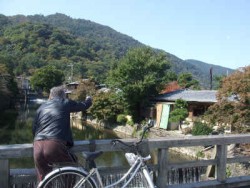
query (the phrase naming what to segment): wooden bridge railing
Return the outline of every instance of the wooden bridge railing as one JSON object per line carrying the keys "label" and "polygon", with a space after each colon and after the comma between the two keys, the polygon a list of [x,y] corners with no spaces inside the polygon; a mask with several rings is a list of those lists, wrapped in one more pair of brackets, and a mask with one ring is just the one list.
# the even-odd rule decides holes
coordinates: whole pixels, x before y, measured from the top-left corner
{"label": "wooden bridge railing", "polygon": [[[151,139],[147,140],[148,147],[153,150],[158,149],[158,163],[155,169],[157,172],[156,182],[159,187],[183,188],[190,187],[228,187],[250,186],[250,177],[248,176],[226,178],[226,165],[230,163],[246,162],[250,161],[250,157],[239,157],[227,158],[227,145],[239,143],[250,143],[250,135],[212,135],[210,136],[191,136],[183,138],[167,138]],[[34,181],[35,175],[34,169],[9,169],[9,159],[13,158],[32,157],[33,151],[33,144],[17,144],[15,145],[4,145],[0,146],[0,184],[2,188],[8,188],[12,180],[11,176],[19,174],[25,174],[30,175],[31,179],[27,178],[28,176],[20,176],[20,182],[29,181]],[[168,171],[172,169],[205,166],[209,165],[215,165],[216,169],[216,175],[215,179],[198,182],[194,183],[178,185],[167,185],[167,177]],[[178,163],[171,163],[169,160],[169,149],[173,147],[207,146],[208,145],[213,145],[217,147],[217,153],[215,159],[187,161]],[[76,141],[73,150],[75,152],[95,150],[101,150],[105,152],[112,151],[120,151],[119,146],[115,147],[111,147],[110,140],[85,140],[83,141]],[[126,142],[130,143],[135,139],[124,139]],[[109,172],[110,168],[108,168]]]}

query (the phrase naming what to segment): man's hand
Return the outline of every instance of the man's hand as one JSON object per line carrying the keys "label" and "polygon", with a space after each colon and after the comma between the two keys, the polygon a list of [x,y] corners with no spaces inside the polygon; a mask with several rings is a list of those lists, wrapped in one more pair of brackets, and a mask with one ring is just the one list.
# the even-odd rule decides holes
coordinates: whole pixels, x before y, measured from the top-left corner
{"label": "man's hand", "polygon": [[86,96],[86,100],[92,100],[92,97],[90,96]]}
{"label": "man's hand", "polygon": [[85,101],[92,104],[92,97],[90,96],[86,96],[86,97]]}

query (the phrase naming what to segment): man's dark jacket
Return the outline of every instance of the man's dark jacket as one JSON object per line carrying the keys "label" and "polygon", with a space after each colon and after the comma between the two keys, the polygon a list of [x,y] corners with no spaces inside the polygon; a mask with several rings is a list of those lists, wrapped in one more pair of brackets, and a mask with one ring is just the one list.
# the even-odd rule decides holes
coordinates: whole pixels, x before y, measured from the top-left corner
{"label": "man's dark jacket", "polygon": [[51,139],[60,140],[64,142],[69,146],[73,146],[73,139],[71,130],[70,125],[70,113],[72,112],[76,112],[83,111],[87,109],[91,106],[92,102],[91,98],[87,98],[84,102],[78,102],[67,99],[55,98],[51,99],[53,100],[49,100],[45,103],[41,105],[38,109],[36,113],[36,116],[34,120],[32,129],[34,137],[34,141],[41,140]]}

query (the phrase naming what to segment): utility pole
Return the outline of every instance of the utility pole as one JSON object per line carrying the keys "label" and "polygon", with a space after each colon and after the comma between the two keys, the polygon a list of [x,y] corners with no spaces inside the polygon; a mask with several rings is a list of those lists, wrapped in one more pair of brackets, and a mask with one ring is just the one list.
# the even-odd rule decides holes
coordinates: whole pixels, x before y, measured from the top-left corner
{"label": "utility pole", "polygon": [[210,71],[210,90],[212,90],[213,86],[212,87],[213,75],[213,68],[211,66]]}
{"label": "utility pole", "polygon": [[71,63],[70,65],[67,65],[71,67],[71,71],[70,82],[74,81],[73,80],[73,66],[75,66]]}

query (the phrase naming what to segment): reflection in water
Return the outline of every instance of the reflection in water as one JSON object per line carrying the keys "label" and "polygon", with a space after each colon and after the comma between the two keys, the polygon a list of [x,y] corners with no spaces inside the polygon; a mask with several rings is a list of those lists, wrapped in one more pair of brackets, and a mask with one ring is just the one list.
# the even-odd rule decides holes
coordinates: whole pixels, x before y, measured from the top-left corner
{"label": "reflection in water", "polygon": [[118,138],[118,137],[113,131],[104,129],[102,128],[97,128],[99,127],[94,128],[94,127],[88,124],[85,123],[87,122],[77,119],[71,119],[71,125],[74,139],[77,140],[84,140],[101,139],[107,139]]}
{"label": "reflection in water", "polygon": [[[0,144],[32,143],[31,125],[34,117],[36,109],[41,105],[40,101],[46,101],[44,100],[33,100],[35,101],[30,101],[26,105],[22,105],[20,108],[19,115],[16,121],[15,130],[5,130],[7,135],[7,131],[11,136],[11,143],[10,141]],[[113,131],[91,126],[84,121],[77,119],[72,118],[71,123],[72,131],[75,142],[77,140],[84,140],[105,139],[109,139],[118,138],[119,136],[115,133]],[[124,156],[124,152],[105,152],[101,157],[97,159],[97,166],[128,166],[127,162]],[[34,168],[33,159],[29,159],[19,160],[13,159],[10,164],[13,169],[13,167],[17,168],[24,167],[28,168],[33,166]],[[182,157],[175,154],[171,152],[170,156],[170,160],[183,160]],[[151,152],[152,159],[152,163],[157,163],[157,151]]]}
{"label": "reflection in water", "polygon": [[[19,114],[17,119],[17,123],[21,122],[25,122],[30,119],[33,120],[36,111],[41,104],[42,103],[37,103],[37,101],[33,100],[35,101],[28,101],[30,102],[20,104],[20,107],[18,113]],[[45,101],[47,100],[42,100]]]}
{"label": "reflection in water", "polygon": [[[102,128],[94,128],[94,127],[87,124],[83,121],[78,119],[71,119],[71,123],[74,140],[87,140],[106,139],[111,139],[118,138],[118,137],[113,131],[104,129]],[[128,165],[124,156],[124,152],[105,152],[102,156],[98,158],[96,162],[98,166],[107,166],[111,167],[116,166],[121,166]]]}
{"label": "reflection in water", "polygon": [[[32,143],[33,140],[31,132],[31,125],[35,115],[35,112],[40,105],[41,105],[40,101],[46,101],[44,100],[33,100],[35,101],[30,101],[26,104],[21,104],[19,110],[19,114],[16,120],[15,129],[5,130],[6,134],[10,135],[11,140],[5,141],[0,144],[13,144]],[[72,119],[71,123],[74,140],[87,140],[102,139],[106,139],[119,138],[113,131],[95,128],[86,124],[83,120]],[[102,155],[97,161],[97,165],[104,166],[108,165],[106,166],[126,165],[126,161],[121,152],[107,152]],[[33,159],[29,158],[23,159],[11,159],[10,164],[11,168],[34,168]]]}
{"label": "reflection in water", "polygon": [[[31,101],[27,104],[20,107],[19,116],[17,117],[14,129],[13,128],[9,130],[5,129],[6,133],[5,135],[9,134],[10,139],[1,144],[32,143],[31,124],[35,115],[35,111],[40,105],[41,100],[37,100],[35,101]],[[74,140],[86,140],[109,139],[117,138],[120,137],[112,131],[96,127],[91,126],[87,124],[83,120],[72,119],[71,124]],[[205,169],[197,168],[189,168],[185,169],[171,169],[168,173],[168,184],[184,183],[191,182],[199,181],[200,174]],[[106,152],[96,160],[98,167],[104,167],[129,166],[124,156],[124,152]],[[27,158],[23,159],[10,159],[10,168],[34,168],[33,158]],[[175,153],[171,151],[169,160],[172,162],[187,160],[187,158],[178,153]],[[151,164],[157,164],[157,150],[149,152],[152,157]],[[112,178],[117,176],[110,175],[105,179],[113,181]],[[136,185],[141,182],[142,182],[140,178],[132,185]],[[80,163],[83,159],[80,154]]]}

